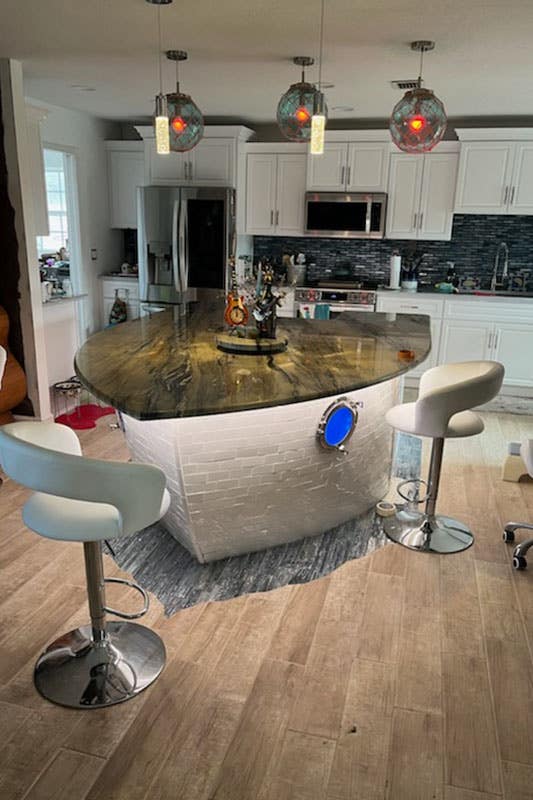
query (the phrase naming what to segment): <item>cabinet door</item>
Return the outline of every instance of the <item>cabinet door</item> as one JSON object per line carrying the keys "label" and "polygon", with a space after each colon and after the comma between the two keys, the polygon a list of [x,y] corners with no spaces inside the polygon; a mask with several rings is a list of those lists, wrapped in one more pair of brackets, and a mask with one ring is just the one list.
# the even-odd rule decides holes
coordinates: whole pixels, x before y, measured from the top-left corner
{"label": "cabinet door", "polygon": [[196,185],[233,187],[235,184],[233,167],[234,163],[234,140],[230,138],[205,138],[197,146],[186,155],[189,161],[188,178]]}
{"label": "cabinet door", "polygon": [[458,153],[435,153],[424,156],[424,165],[421,196],[420,211],[418,218],[418,238],[432,240],[450,240],[452,231],[455,192],[457,175]]}
{"label": "cabinet door", "polygon": [[511,183],[511,192],[509,200],[509,214],[533,215],[533,142],[525,142],[515,144],[515,155],[513,177]]}
{"label": "cabinet door", "polygon": [[307,159],[307,188],[310,190],[327,191],[345,191],[346,181],[347,151],[347,143],[326,143],[323,155],[314,155],[308,154]]}
{"label": "cabinet door", "polygon": [[150,161],[149,183],[156,185],[176,185],[176,183],[183,183],[188,180],[188,166],[190,159],[190,153],[179,153],[173,152],[163,155],[158,155],[155,148],[155,140],[146,140],[147,144],[148,154]]}
{"label": "cabinet door", "polygon": [[455,213],[472,214],[506,214],[512,174],[512,162],[514,151],[513,142],[467,142],[461,146],[456,196]]}
{"label": "cabinet door", "polygon": [[533,349],[533,324],[496,323],[491,357],[503,364],[505,368],[505,376],[504,381],[505,385],[533,387],[533,361],[532,357]]}
{"label": "cabinet door", "polygon": [[389,190],[386,234],[388,238],[407,239],[417,239],[417,228],[424,159],[418,155],[398,154],[392,154],[389,181]]}
{"label": "cabinet door", "polygon": [[296,154],[292,155],[277,155],[277,177],[276,200],[275,231],[276,235],[293,236],[303,236],[304,230],[305,190],[307,158],[306,154]]}
{"label": "cabinet door", "polygon": [[275,224],[277,156],[273,154],[248,154],[247,159],[246,192],[246,233],[260,235],[271,235],[274,231]]}
{"label": "cabinet door", "polygon": [[442,327],[439,357],[439,363],[442,364],[475,360],[483,360],[491,357],[490,345],[493,333],[493,322],[444,320]]}
{"label": "cabinet door", "polygon": [[389,143],[349,143],[347,159],[348,169],[346,179],[348,191],[386,192],[387,187],[390,147]]}
{"label": "cabinet door", "polygon": [[111,228],[137,228],[137,187],[144,185],[144,158],[142,153],[132,152],[110,151],[109,155],[110,206]]}

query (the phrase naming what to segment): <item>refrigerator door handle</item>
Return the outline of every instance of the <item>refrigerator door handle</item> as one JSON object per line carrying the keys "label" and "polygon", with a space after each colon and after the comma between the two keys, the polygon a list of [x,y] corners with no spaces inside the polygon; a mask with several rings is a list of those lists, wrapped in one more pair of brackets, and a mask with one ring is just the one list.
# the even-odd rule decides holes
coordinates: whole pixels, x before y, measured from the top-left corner
{"label": "refrigerator door handle", "polygon": [[179,276],[181,291],[185,292],[188,287],[188,224],[187,203],[187,199],[182,199],[180,204],[179,215]]}
{"label": "refrigerator door handle", "polygon": [[174,285],[177,292],[181,292],[181,280],[178,249],[179,243],[179,218],[180,204],[178,200],[175,200],[173,205],[172,218],[172,260]]}

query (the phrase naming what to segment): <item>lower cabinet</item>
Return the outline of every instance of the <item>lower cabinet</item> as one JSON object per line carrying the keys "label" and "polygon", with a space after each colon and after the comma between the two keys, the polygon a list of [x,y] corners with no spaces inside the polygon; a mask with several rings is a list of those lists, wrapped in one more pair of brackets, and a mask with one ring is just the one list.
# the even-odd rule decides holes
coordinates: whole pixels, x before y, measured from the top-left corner
{"label": "lower cabinet", "polygon": [[501,323],[495,323],[493,327],[493,353],[492,358],[501,362],[504,366],[506,371],[505,378],[505,384],[512,386],[518,386],[533,387],[533,320],[531,324]]}
{"label": "lower cabinet", "polygon": [[439,358],[439,363],[449,363],[474,360],[484,360],[493,358],[491,350],[493,326],[492,322],[477,321],[445,320],[442,324],[441,340]]}
{"label": "lower cabinet", "polygon": [[[418,380],[424,371],[435,365],[475,360],[495,360],[501,362],[505,368],[504,386],[509,388],[512,394],[512,387],[533,388],[533,301],[508,299],[497,302],[480,298],[454,297],[448,298],[404,294],[400,292],[394,296],[378,296],[377,310],[392,313],[428,314],[431,321],[432,348],[429,356],[423,363],[407,373],[407,380]],[[511,317],[514,322],[506,322]]]}
{"label": "lower cabinet", "polygon": [[140,315],[140,310],[138,281],[133,278],[126,278],[108,279],[104,278],[101,282],[102,288],[102,327],[104,328],[109,325],[109,319],[111,310],[116,297],[120,298],[126,303],[127,313],[127,320],[137,319]]}

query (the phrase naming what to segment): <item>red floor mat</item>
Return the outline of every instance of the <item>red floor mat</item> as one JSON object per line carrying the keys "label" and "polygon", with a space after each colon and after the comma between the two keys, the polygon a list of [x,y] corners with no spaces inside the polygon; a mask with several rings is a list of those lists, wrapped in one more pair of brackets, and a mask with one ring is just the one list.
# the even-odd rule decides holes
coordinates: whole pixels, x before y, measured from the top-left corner
{"label": "red floor mat", "polygon": [[76,408],[73,412],[66,414],[62,414],[55,418],[55,422],[68,426],[75,430],[89,429],[96,427],[96,420],[103,416],[115,413],[115,408],[108,406],[100,406],[96,404],[84,404]]}

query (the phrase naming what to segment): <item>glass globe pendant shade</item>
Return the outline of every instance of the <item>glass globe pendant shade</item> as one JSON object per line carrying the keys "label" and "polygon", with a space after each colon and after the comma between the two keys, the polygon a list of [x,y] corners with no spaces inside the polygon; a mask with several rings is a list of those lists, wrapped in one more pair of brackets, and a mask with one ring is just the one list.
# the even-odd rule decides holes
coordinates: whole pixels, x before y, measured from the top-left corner
{"label": "glass globe pendant shade", "polygon": [[443,138],[447,125],[447,117],[443,103],[430,90],[419,87],[406,93],[393,109],[390,121],[390,131],[393,140],[400,150],[409,153],[423,153],[431,151]]}
{"label": "glass globe pendant shade", "polygon": [[176,93],[167,95],[167,102],[169,123],[170,151],[183,152],[193,149],[203,137],[204,129],[204,120],[200,110],[190,96],[177,91]]}
{"label": "glass globe pendant shade", "polygon": [[277,120],[279,128],[285,137],[291,141],[306,142],[311,139],[311,122],[316,103],[316,96],[318,91],[314,85],[306,82],[299,82],[290,86],[286,93],[280,99],[277,109]]}

